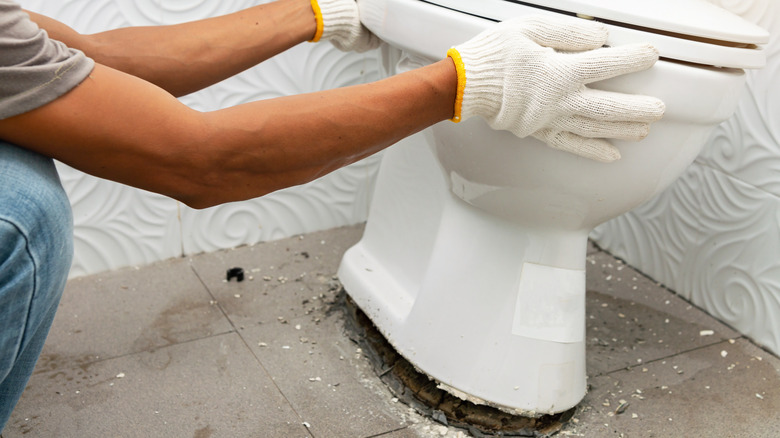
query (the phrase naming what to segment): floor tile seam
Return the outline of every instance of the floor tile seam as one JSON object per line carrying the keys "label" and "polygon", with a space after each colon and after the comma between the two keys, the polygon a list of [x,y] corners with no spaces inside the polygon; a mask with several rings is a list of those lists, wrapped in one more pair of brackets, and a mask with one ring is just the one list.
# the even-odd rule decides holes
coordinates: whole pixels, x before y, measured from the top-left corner
{"label": "floor tile seam", "polygon": [[654,287],[659,288],[663,292],[671,294],[682,299],[687,303],[703,311],[703,310],[666,285],[660,282],[627,261],[611,253],[605,249],[599,247],[597,251],[592,253],[589,253],[588,256],[594,255],[601,253],[618,261],[623,265],[631,269],[644,278],[652,283]]}
{"label": "floor tile seam", "polygon": [[47,374],[60,372],[70,369],[79,369],[103,363],[108,361],[126,358],[145,353],[153,353],[173,347],[180,346],[208,339],[235,334],[248,351],[255,359],[279,393],[284,399],[288,406],[299,419],[299,424],[304,425],[304,427],[312,438],[316,438],[306,425],[301,416],[284,393],[280,389],[271,375],[258,359],[254,352],[240,333],[234,329],[230,331],[224,332],[185,341],[128,353],[116,356],[101,358],[97,360],[79,364],[75,364],[51,369],[41,373],[45,375]]}
{"label": "floor tile seam", "polygon": [[[295,407],[289,398],[279,386],[260,358],[252,348],[247,340],[238,328],[235,322],[219,302],[214,294],[208,286],[203,280],[194,265],[190,263],[190,266],[196,276],[213,300],[217,302],[217,307],[218,307],[241,341],[248,350],[259,366],[270,380],[278,392],[303,425],[305,422],[302,415]],[[308,433],[313,437],[314,437],[313,433],[306,427]]]}
{"label": "floor tile seam", "polygon": [[189,266],[192,271],[197,279],[201,284],[207,292],[213,301],[217,301],[217,300],[214,294],[206,283],[202,278],[200,274],[191,259],[190,261],[188,261]]}
{"label": "floor tile seam", "polygon": [[[254,351],[250,345],[248,340],[241,334],[242,330],[238,329],[243,327],[231,318],[229,313],[224,309],[208,286],[203,280],[194,265],[190,262],[190,267],[199,281],[207,291],[213,300],[216,301],[218,307],[233,329],[233,331],[239,335],[239,337],[255,358],[258,363],[265,372],[271,377],[270,373],[265,366],[259,356]],[[301,420],[303,419],[295,409],[280,388],[274,383],[279,392],[282,394]],[[290,322],[310,317],[308,315],[300,315],[290,320]],[[314,286],[303,282],[302,284],[311,292],[315,291]]]}
{"label": "floor tile seam", "polygon": [[[233,320],[228,312],[224,308],[219,301],[216,296],[202,278],[193,264],[189,264],[192,270],[198,280],[206,290],[207,292],[222,314],[231,326],[235,332],[239,332],[240,324],[237,325],[237,322]],[[300,283],[303,284],[310,293],[315,291],[314,285],[310,285],[305,282]]]}
{"label": "floor tile seam", "polygon": [[107,361],[125,358],[144,353],[151,353],[173,347],[185,345],[191,343],[209,339],[216,337],[237,333],[235,330],[225,331],[226,332],[214,333],[209,335],[174,343],[152,347],[146,349],[129,352],[114,356],[105,357],[101,357],[95,360],[77,364],[78,365],[67,365],[45,370],[45,373],[59,371],[66,369],[82,367],[86,367],[102,363]]}
{"label": "floor tile seam", "polygon": [[377,434],[372,435],[364,437],[362,438],[380,438],[387,435],[404,430],[410,428],[407,426],[403,426],[405,427],[402,427],[391,430]]}
{"label": "floor tile seam", "polygon": [[[241,341],[249,351],[252,356],[258,365],[263,371],[290,408],[298,418],[301,424],[306,425],[306,421],[287,395],[278,384],[277,381],[269,371],[261,359],[250,345],[249,342],[241,332],[239,329],[235,331]],[[307,427],[305,427],[308,433],[314,438],[316,438],[312,431]],[[235,327],[232,320],[229,322]],[[229,316],[227,320],[230,320]]]}
{"label": "floor tile seam", "polygon": [[758,343],[746,335],[742,336],[755,347],[774,358],[778,360],[780,360],[780,355],[771,350],[767,347],[763,345]]}
{"label": "floor tile seam", "polygon": [[607,376],[616,373],[630,370],[668,360],[690,353],[722,344],[727,344],[732,345],[730,341],[743,340],[753,344],[751,340],[743,335],[735,338],[724,339],[704,345],[692,348],[669,355],[647,361],[644,361],[640,364],[627,366],[604,372],[590,376],[591,378]]}
{"label": "floor tile seam", "polygon": [[238,332],[238,328],[227,312],[219,301],[215,295],[200,275],[193,263],[190,262],[189,264],[192,271],[198,280],[207,292],[212,300],[220,311],[224,317],[233,329],[233,331]]}

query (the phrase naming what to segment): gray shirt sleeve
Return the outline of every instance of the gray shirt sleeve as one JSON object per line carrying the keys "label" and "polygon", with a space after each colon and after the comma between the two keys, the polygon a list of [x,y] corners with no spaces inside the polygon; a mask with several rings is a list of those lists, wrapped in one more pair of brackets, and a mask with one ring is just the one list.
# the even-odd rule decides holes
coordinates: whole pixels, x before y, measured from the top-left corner
{"label": "gray shirt sleeve", "polygon": [[20,7],[17,3],[9,0],[0,0],[0,120],[29,111],[49,103],[71,90],[85,79],[94,67],[94,62],[80,51],[68,48],[60,42],[48,38],[47,33],[39,28]]}

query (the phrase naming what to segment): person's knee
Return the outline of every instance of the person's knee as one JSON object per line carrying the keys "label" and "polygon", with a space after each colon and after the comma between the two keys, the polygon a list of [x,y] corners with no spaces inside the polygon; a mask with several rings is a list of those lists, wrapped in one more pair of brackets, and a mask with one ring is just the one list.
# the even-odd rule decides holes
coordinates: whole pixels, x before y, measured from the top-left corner
{"label": "person's knee", "polygon": [[10,227],[15,228],[16,234],[6,229],[4,246],[10,247],[10,243],[19,244],[8,240],[24,240],[26,254],[15,253],[17,257],[28,257],[34,271],[36,289],[40,299],[58,301],[70,269],[73,257],[73,221],[70,203],[60,181],[52,160],[34,153],[0,142],[0,184],[3,188],[0,194],[0,219]]}
{"label": "person's knee", "polygon": [[13,196],[0,195],[0,326],[0,431],[9,417],[33,370],[52,322],[66,283],[73,255],[72,216],[69,203],[57,179],[44,182],[38,181],[27,188],[14,183],[12,188],[4,186],[4,192],[12,192]]}
{"label": "person's knee", "polygon": [[35,265],[36,273],[36,281],[40,283],[41,288],[59,290],[63,288],[72,264],[73,256],[73,223],[71,207],[66,194],[57,181],[56,185],[51,184],[39,185],[33,197],[29,198],[25,204],[23,215],[19,216],[17,224],[27,240],[28,249]]}

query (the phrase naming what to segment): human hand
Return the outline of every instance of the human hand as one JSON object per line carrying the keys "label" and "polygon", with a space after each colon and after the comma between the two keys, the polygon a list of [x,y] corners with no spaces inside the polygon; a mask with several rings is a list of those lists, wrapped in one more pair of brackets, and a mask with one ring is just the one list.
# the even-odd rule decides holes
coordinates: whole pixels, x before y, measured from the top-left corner
{"label": "human hand", "polygon": [[312,7],[315,13],[317,21],[317,33],[311,41],[316,42],[322,39],[330,40],[332,44],[342,51],[351,51],[362,52],[379,47],[380,40],[365,27],[360,22],[357,4],[355,0],[311,0]]}
{"label": "human hand", "polygon": [[663,102],[652,97],[603,91],[587,88],[586,84],[649,68],[658,60],[658,51],[647,43],[604,48],[608,33],[606,27],[597,22],[569,17],[530,16],[513,19],[500,23],[448,52],[458,71],[458,94],[454,122],[476,115],[484,117],[492,128],[510,131],[520,137],[533,136],[551,147],[603,162],[610,162],[620,158],[620,152],[605,139],[641,140],[649,133],[649,123],[661,119],[665,109]]}

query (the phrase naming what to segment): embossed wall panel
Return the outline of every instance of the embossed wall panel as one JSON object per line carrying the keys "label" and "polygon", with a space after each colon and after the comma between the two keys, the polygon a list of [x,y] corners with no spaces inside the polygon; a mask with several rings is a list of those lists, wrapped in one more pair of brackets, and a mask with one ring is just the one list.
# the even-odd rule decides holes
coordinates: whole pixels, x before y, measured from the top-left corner
{"label": "embossed wall panel", "polygon": [[764,69],[747,71],[747,87],[733,118],[717,128],[710,143],[698,158],[700,162],[717,169],[775,195],[780,197],[780,2],[772,0],[737,1],[733,0],[710,0],[714,3],[725,7],[770,31],[770,43],[764,48],[767,58],[767,65]]}
{"label": "embossed wall panel", "polygon": [[780,354],[780,80],[780,3],[773,0],[710,0],[768,29],[772,35],[770,44],[766,47],[767,65],[763,70],[748,72],[747,87],[734,116],[716,129],[703,152],[683,177],[662,194],[639,208],[598,228],[590,236],[606,249],[775,352]]}
{"label": "embossed wall panel", "polygon": [[181,227],[177,219],[178,203],[170,198],[93,177],[58,163],[60,178],[72,204],[74,220],[74,260],[71,272],[72,277],[128,266],[136,266],[181,255],[182,248]]}
{"label": "embossed wall panel", "polygon": [[258,199],[225,205],[203,210],[183,209],[182,222],[184,233],[184,248],[186,255],[282,238],[318,230],[366,221],[378,157],[373,157],[337,171],[309,184],[279,191]]}
{"label": "embossed wall panel", "polygon": [[[128,266],[141,265],[172,257],[286,237],[300,233],[357,223],[365,220],[378,161],[376,155],[306,185],[278,192],[264,198],[226,205],[202,211],[195,211],[169,198],[89,176],[63,165],[58,166],[74,210],[76,249],[72,277]],[[306,43],[235,77],[181,99],[183,103],[202,111],[211,111],[246,102],[367,82],[378,78],[376,53],[358,54],[340,52],[327,43],[313,44]],[[19,0],[23,7],[53,17],[84,33],[92,33],[121,27],[178,23],[227,13],[267,1],[238,0]]]}

